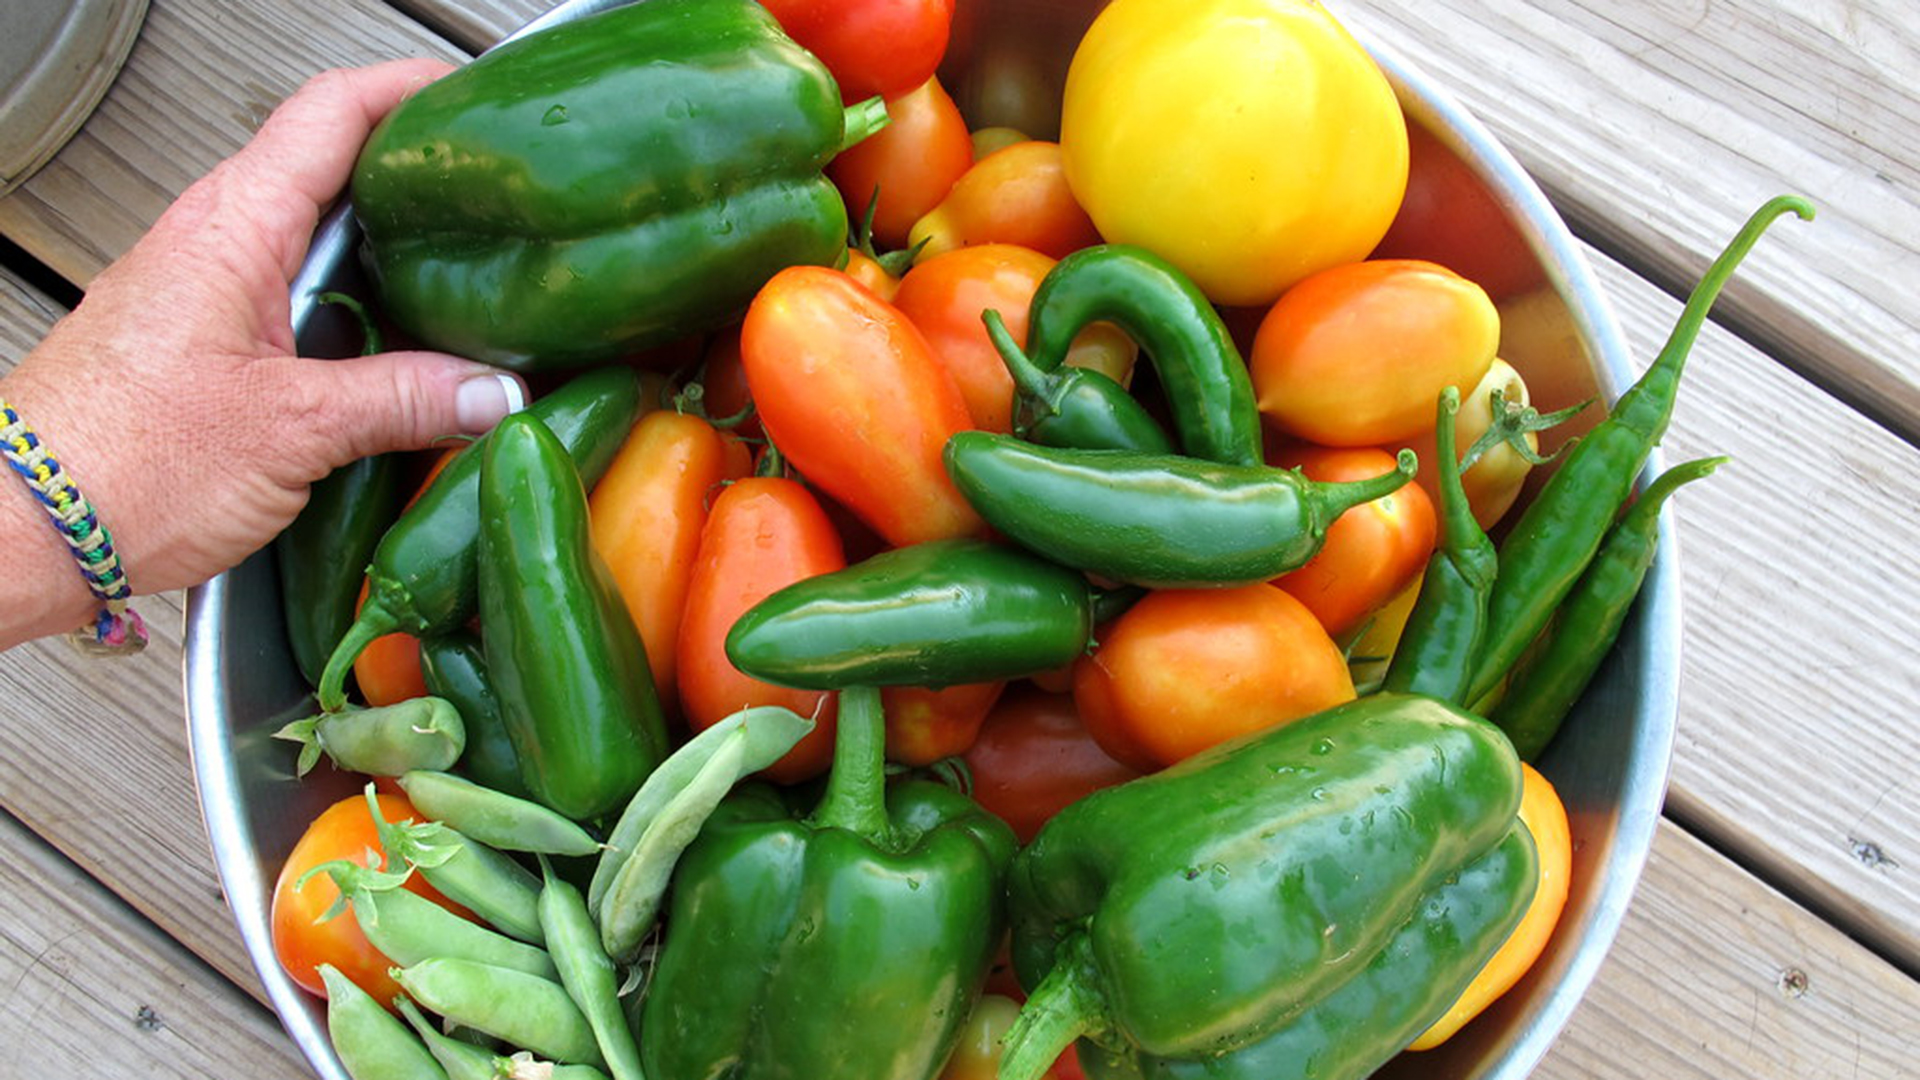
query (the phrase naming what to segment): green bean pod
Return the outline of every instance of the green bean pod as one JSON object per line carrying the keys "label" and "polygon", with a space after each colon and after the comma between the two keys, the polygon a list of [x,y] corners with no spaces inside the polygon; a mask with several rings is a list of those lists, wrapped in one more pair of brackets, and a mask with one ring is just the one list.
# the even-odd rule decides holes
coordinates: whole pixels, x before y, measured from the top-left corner
{"label": "green bean pod", "polygon": [[1158,422],[1126,388],[1102,372],[1063,363],[1047,371],[1033,362],[1013,339],[998,311],[986,310],[982,317],[988,336],[1014,381],[1013,434],[1043,445],[1092,449],[1114,449],[1150,453],[1174,453],[1176,448]]}
{"label": "green bean pod", "polygon": [[561,982],[586,1019],[613,1080],[645,1080],[639,1051],[620,1002],[618,977],[613,961],[602,945],[600,933],[582,895],[572,883],[556,876],[543,858],[543,886],[539,911],[548,946],[558,967]]}
{"label": "green bean pod", "polygon": [[447,772],[418,770],[402,774],[397,781],[420,812],[492,847],[503,850],[569,856],[595,855],[601,844],[574,820],[540,803],[499,792]]}
{"label": "green bean pod", "polygon": [[442,698],[427,696],[375,707],[350,707],[289,723],[274,734],[275,738],[300,744],[301,748],[296,767],[297,774],[304,777],[323,754],[342,770],[371,776],[392,777],[414,769],[445,769],[458,760],[466,747],[466,728],[458,709]]}
{"label": "green bean pod", "polygon": [[1609,415],[1572,448],[1499,546],[1500,572],[1489,599],[1488,632],[1468,700],[1478,701],[1492,691],[1545,625],[1592,558],[1629,496],[1646,460],[1668,427],[1685,363],[1711,307],[1738,265],[1773,220],[1789,211],[1811,220],[1814,207],[1796,196],[1780,196],[1768,201],[1750,218],[1697,284],[1661,352],[1637,381],[1614,403]]}
{"label": "green bean pod", "polygon": [[437,957],[456,957],[527,972],[558,981],[559,974],[547,951],[463,918],[442,905],[401,886],[407,875],[377,871],[343,859],[317,865],[303,876],[300,883],[320,873],[328,873],[338,888],[343,902],[329,915],[337,916],[339,906],[349,908],[368,941],[391,961],[402,966]]}
{"label": "green bean pod", "polygon": [[560,1061],[605,1065],[589,1022],[560,983],[538,976],[461,959],[435,958],[391,971],[402,988],[425,1008],[449,1020],[497,1038],[509,1044]]}
{"label": "green bean pod", "polygon": [[1228,465],[1182,456],[1044,447],[984,431],[966,431],[950,437],[944,455],[949,476],[981,516],[1007,537],[1060,563],[1112,580],[1150,587],[1192,587],[1265,581],[1302,565],[1321,549],[1328,526],[1345,510],[1395,491],[1413,477],[1417,461],[1411,451],[1401,451],[1395,471],[1361,481],[1334,483],[1310,481],[1297,471],[1258,465]]}
{"label": "green bean pod", "polygon": [[465,836],[439,821],[389,823],[380,813],[373,785],[367,785],[367,797],[380,841],[391,866],[412,865],[442,894],[472,911],[497,930],[525,942],[540,943],[544,941],[537,910],[540,881],[524,866],[499,850]]}
{"label": "green bean pod", "polygon": [[479,634],[466,628],[421,640],[421,669],[428,691],[453,703],[465,723],[466,745],[455,767],[457,771],[484,786],[516,796],[530,797],[521,776],[518,756],[504,723]]}
{"label": "green bean pod", "polygon": [[1507,733],[1521,759],[1530,761],[1544,750],[1614,644],[1656,553],[1661,507],[1680,486],[1712,474],[1728,458],[1718,457],[1689,461],[1666,471],[1626,510],[1551,621],[1542,639],[1517,662],[1506,690],[1488,717]]}
{"label": "green bean pod", "polygon": [[398,1019],[370,995],[328,963],[317,967],[326,990],[328,1034],[336,1054],[352,1080],[447,1080],[447,1075],[426,1046]]}

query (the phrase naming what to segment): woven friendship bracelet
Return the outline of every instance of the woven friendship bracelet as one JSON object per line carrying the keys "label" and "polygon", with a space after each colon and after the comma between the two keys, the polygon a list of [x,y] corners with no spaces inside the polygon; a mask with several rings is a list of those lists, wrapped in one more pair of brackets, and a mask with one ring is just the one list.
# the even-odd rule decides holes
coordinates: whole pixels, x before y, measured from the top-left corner
{"label": "woven friendship bracelet", "polygon": [[14,471],[22,477],[73,554],[83,579],[102,606],[93,621],[68,635],[75,644],[88,652],[133,653],[146,646],[148,635],[142,618],[127,605],[132,592],[108,531],[56,459],[9,403],[0,399],[0,450]]}

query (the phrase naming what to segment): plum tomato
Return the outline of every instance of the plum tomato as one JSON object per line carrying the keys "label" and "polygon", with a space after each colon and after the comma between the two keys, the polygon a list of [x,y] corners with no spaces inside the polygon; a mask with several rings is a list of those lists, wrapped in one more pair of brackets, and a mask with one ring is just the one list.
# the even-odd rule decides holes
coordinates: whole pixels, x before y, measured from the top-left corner
{"label": "plum tomato", "polygon": [[[1345,511],[1328,527],[1322,549],[1302,567],[1276,578],[1273,583],[1302,602],[1334,638],[1343,640],[1423,572],[1437,538],[1437,516],[1433,499],[1418,485],[1405,485],[1396,491]],[[1295,444],[1277,447],[1268,455],[1272,464],[1301,470],[1310,480],[1332,482],[1361,480],[1393,470],[1396,455],[1383,448],[1334,448]]]}
{"label": "plum tomato", "polygon": [[1007,689],[987,717],[973,743],[962,756],[973,777],[974,795],[981,805],[1011,826],[1022,843],[1029,842],[1047,820],[1067,805],[1092,792],[1136,777],[1140,771],[1117,761],[1095,743],[1078,716],[1071,694],[1049,692],[1029,684],[1015,684]]}
{"label": "plum tomato", "polygon": [[839,189],[854,221],[862,220],[870,204],[873,208],[871,240],[883,249],[905,249],[912,225],[945,198],[955,183],[974,164],[971,132],[959,109],[936,77],[907,93],[887,100],[889,123],[879,131],[839,154],[829,165],[826,173]]}

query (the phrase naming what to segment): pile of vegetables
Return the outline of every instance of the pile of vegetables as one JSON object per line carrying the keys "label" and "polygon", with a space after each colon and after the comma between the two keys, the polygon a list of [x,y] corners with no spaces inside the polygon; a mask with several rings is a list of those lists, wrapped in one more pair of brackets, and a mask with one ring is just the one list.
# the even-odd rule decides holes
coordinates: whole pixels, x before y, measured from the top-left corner
{"label": "pile of vegetables", "polygon": [[303,773],[325,760],[369,783],[312,823],[274,893],[274,942],[290,975],[326,1000],[335,1050],[353,1077],[843,1078],[1352,1077],[1444,1040],[1517,980],[1544,947],[1568,892],[1566,811],[1531,761],[1549,742],[1612,644],[1654,553],[1663,502],[1722,459],[1686,463],[1634,491],[1670,417],[1685,357],[1717,292],[1771,219],[1812,209],[1790,196],[1766,204],[1703,278],[1665,350],[1519,504],[1543,432],[1580,409],[1540,415],[1500,351],[1500,306],[1527,277],[1440,265],[1410,219],[1432,153],[1363,49],[1318,5],[1290,0],[1115,0],[1074,53],[1056,142],[969,124],[938,80],[953,1],[646,0],[520,38],[419,92],[374,132],[353,178],[371,280],[367,347],[389,332],[526,373],[537,396],[489,435],[434,459],[372,458],[330,476],[278,546],[290,641],[322,711],[285,729]]}

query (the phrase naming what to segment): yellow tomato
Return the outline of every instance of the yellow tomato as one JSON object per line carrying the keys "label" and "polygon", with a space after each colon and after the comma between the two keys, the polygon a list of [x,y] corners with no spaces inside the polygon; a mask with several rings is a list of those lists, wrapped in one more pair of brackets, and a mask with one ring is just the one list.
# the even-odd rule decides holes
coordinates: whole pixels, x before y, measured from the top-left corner
{"label": "yellow tomato", "polygon": [[1107,241],[1143,245],[1175,263],[1217,304],[1268,304],[1289,285],[1319,269],[1364,258],[1389,229],[1405,191],[1409,155],[1405,120],[1389,82],[1361,45],[1320,3],[1288,0],[1115,0],[1099,14],[1075,52],[1065,87],[1060,140],[1072,189]]}
{"label": "yellow tomato", "polygon": [[[1462,486],[1477,523],[1485,530],[1500,521],[1515,503],[1534,465],[1508,441],[1488,449],[1462,476]],[[1497,389],[1506,404],[1524,408],[1530,404],[1529,390],[1522,376],[1503,359],[1495,358],[1477,385],[1463,395],[1460,410],[1455,419],[1457,452],[1463,456],[1493,423],[1492,396]],[[1409,443],[1423,463],[1416,479],[1438,506],[1438,468],[1431,466],[1436,452],[1432,431]],[[1520,438],[1532,451],[1538,453],[1539,437],[1529,431]]]}

